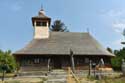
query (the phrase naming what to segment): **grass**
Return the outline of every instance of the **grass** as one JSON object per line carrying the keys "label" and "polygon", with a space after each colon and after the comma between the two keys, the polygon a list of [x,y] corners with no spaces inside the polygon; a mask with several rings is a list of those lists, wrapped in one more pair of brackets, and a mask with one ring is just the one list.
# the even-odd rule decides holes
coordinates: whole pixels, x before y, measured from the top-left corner
{"label": "grass", "polygon": [[6,81],[3,83],[22,83],[20,81],[16,80],[12,81]]}
{"label": "grass", "polygon": [[115,78],[108,78],[96,81],[96,83],[125,83],[125,77],[119,77]]}
{"label": "grass", "polygon": [[[7,73],[6,72],[5,77],[14,77],[15,75],[15,73]],[[4,74],[0,73],[0,77],[4,76],[2,75]]]}
{"label": "grass", "polygon": [[94,81],[96,78],[93,76],[87,76],[87,79],[91,81]]}
{"label": "grass", "polygon": [[124,76],[110,77],[106,76],[99,80],[98,80],[92,76],[91,77],[87,77],[87,79],[89,82],[90,83],[125,83],[125,76]]}
{"label": "grass", "polygon": [[[121,76],[122,77],[110,78],[104,78],[101,80],[96,80],[92,77],[91,77],[87,79],[85,79],[85,82],[83,81],[80,83],[125,83],[125,77]],[[22,78],[18,79],[7,80],[3,83],[44,83],[44,81],[48,80],[44,78],[38,78],[40,79],[36,78],[29,78],[31,79],[24,78],[20,79]],[[0,83],[2,83],[1,81]]]}
{"label": "grass", "polygon": [[[121,76],[120,74],[115,74],[117,75],[112,74],[114,75],[112,76],[113,75],[109,76],[102,78],[104,79],[98,80],[94,77],[93,76],[89,76],[85,78],[82,79],[81,77],[81,83],[125,83],[125,76]],[[15,74],[13,73],[8,73],[4,75],[6,76],[4,77],[10,77],[7,81],[6,79],[4,83],[44,83],[45,80],[46,82],[47,78],[11,78],[14,77]],[[2,73],[0,73],[0,76],[2,76]],[[1,81],[0,79],[0,83],[3,83]]]}
{"label": "grass", "polygon": [[[37,78],[21,78],[17,79],[13,79],[5,80],[4,83],[43,83],[45,82],[41,79]],[[2,83],[2,81],[0,81],[0,83]]]}
{"label": "grass", "polygon": [[[119,74],[112,74],[114,75],[103,76],[102,79],[98,79],[93,76],[88,76],[86,80],[84,80],[88,82],[85,83],[125,83],[125,76],[123,76]],[[82,82],[83,83],[84,83],[84,81]]]}
{"label": "grass", "polygon": [[[7,80],[6,79],[4,83],[45,83],[43,82],[47,80],[47,78],[38,78],[40,77],[36,78],[31,78],[27,77],[29,78],[23,77],[19,78],[13,78],[15,79],[11,78]],[[1,81],[0,83],[2,83]]]}

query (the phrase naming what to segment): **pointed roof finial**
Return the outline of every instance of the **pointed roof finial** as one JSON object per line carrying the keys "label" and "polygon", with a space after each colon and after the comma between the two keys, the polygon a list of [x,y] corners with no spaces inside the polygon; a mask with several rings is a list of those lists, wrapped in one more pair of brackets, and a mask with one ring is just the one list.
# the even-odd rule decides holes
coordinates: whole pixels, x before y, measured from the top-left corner
{"label": "pointed roof finial", "polygon": [[41,5],[41,11],[44,11],[42,2]]}
{"label": "pointed roof finial", "polygon": [[38,14],[39,14],[39,16],[45,15],[45,12],[43,8],[43,5],[41,3],[41,8]]}

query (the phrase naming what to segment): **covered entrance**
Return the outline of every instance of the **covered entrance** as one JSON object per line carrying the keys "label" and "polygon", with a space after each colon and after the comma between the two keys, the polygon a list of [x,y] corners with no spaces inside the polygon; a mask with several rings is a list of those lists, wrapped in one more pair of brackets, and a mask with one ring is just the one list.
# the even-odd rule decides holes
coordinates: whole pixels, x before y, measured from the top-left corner
{"label": "covered entrance", "polygon": [[62,61],[61,57],[57,56],[55,57],[53,57],[53,63],[54,69],[61,69],[62,67]]}

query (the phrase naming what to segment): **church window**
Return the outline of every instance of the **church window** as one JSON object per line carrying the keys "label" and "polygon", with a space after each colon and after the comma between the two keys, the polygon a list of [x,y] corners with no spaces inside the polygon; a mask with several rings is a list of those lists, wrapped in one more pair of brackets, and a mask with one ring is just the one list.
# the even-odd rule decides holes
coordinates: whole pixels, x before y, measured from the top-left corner
{"label": "church window", "polygon": [[47,22],[43,22],[37,21],[36,24],[36,26],[47,26]]}
{"label": "church window", "polygon": [[46,22],[42,22],[42,26],[47,26],[47,23]]}
{"label": "church window", "polygon": [[37,64],[41,63],[40,62],[38,58],[36,58],[35,60],[34,58],[34,63]]}
{"label": "church window", "polygon": [[89,58],[85,58],[85,63],[89,63]]}

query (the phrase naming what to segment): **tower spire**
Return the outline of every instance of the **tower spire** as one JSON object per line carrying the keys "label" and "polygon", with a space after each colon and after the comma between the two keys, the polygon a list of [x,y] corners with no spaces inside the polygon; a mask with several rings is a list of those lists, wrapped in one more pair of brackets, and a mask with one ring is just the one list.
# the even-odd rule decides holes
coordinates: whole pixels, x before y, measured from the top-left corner
{"label": "tower spire", "polygon": [[45,12],[43,8],[43,4],[41,4],[41,8],[38,14],[40,15],[38,16],[45,15]]}
{"label": "tower spire", "polygon": [[48,38],[49,36],[49,29],[51,21],[51,18],[47,17],[49,16],[46,16],[42,6],[41,4],[41,8],[38,13],[38,16],[32,17],[32,23],[35,30],[34,31],[34,37],[35,39],[39,39]]}
{"label": "tower spire", "polygon": [[44,11],[42,2],[41,5],[41,11]]}

